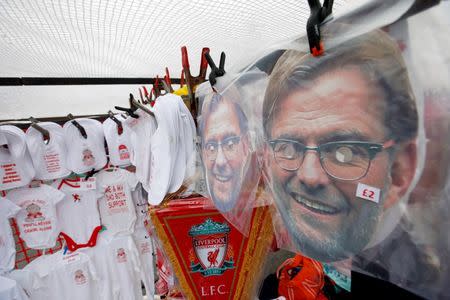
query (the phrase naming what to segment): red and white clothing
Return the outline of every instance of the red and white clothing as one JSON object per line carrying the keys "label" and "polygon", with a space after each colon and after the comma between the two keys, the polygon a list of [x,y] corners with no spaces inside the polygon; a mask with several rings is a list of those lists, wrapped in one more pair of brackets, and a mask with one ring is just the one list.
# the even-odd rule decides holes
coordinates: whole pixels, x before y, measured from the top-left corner
{"label": "red and white clothing", "polygon": [[145,228],[141,228],[137,229],[133,235],[134,240],[136,244],[138,252],[141,265],[140,266],[140,270],[141,278],[143,282],[149,299],[153,299],[155,291],[154,276],[155,271],[153,259],[153,247],[152,240]]}
{"label": "red and white clothing", "polygon": [[99,199],[99,207],[101,222],[111,234],[126,233],[131,233],[134,231],[134,227],[136,220],[136,215],[131,193],[135,189],[138,182],[134,174],[124,169],[116,168],[102,171],[96,175],[97,187],[97,196]]}
{"label": "red and white clothing", "polygon": [[27,185],[32,180],[35,175],[35,171],[32,162],[31,158],[26,145],[25,133],[18,127],[10,125],[2,125],[0,128],[1,145],[0,143],[0,190],[5,190],[19,187]]}
{"label": "red and white clothing", "polygon": [[65,197],[58,207],[57,213],[60,225],[61,231],[69,249],[76,250],[72,246],[73,243],[87,246],[94,246],[98,232],[101,228],[100,223],[100,218],[98,210],[95,184],[89,186],[85,184],[84,180],[77,178],[75,179],[63,179],[55,182],[54,186],[64,193]]}
{"label": "red and white clothing", "polygon": [[63,127],[66,146],[68,151],[67,163],[67,167],[74,172],[78,174],[85,173],[92,170],[92,169],[99,170],[105,166],[107,162],[107,159],[104,144],[104,137],[102,125],[99,121],[91,119],[80,118],[75,120],[83,127],[87,134],[87,138],[84,138],[77,127],[70,121],[66,122]]}
{"label": "red and white clothing", "polygon": [[81,252],[68,252],[64,255],[62,250],[54,254],[41,256],[26,266],[24,270],[28,270],[32,275],[32,281],[26,289],[31,296],[31,300],[62,300],[99,299],[99,289],[100,279],[97,274],[96,268],[88,254]]}
{"label": "red and white clothing", "polygon": [[17,224],[20,232],[20,236],[26,243],[28,247],[36,249],[42,249],[54,247],[59,233],[59,226],[56,211],[56,206],[64,197],[63,193],[45,184],[41,184],[40,186],[32,188],[21,188],[12,190],[8,192],[7,196],[12,202],[21,207],[21,210],[17,213],[16,218]]}
{"label": "red and white clothing", "polygon": [[[139,258],[139,254],[134,241],[130,235],[116,236],[107,230],[100,233],[97,246],[91,250],[94,258],[93,260],[99,272],[101,278],[112,280],[113,281],[106,285],[113,287],[108,291],[103,288],[103,297],[99,299],[115,299],[140,300],[142,299],[140,262]],[[108,294],[113,296],[105,297]],[[109,274],[102,273],[107,271]],[[103,267],[99,266],[100,263]]]}
{"label": "red and white clothing", "polygon": [[38,125],[47,130],[49,133],[50,138],[48,143],[45,142],[41,133],[34,128],[30,126],[26,132],[26,142],[31,155],[31,156],[36,173],[35,178],[41,180],[51,180],[68,176],[70,173],[66,166],[66,159],[67,153],[64,138],[64,133],[62,128],[59,124],[51,122],[43,122]]}
{"label": "red and white clothing", "polygon": [[0,197],[0,274],[3,274],[13,269],[16,255],[16,251],[14,239],[11,230],[9,219],[15,217],[18,212],[20,211],[20,207],[16,205],[6,198]]}
{"label": "red and white clothing", "polygon": [[[111,118],[107,118],[103,123],[103,129],[108,148],[110,163],[115,166],[127,166],[131,164],[130,156],[132,151],[131,136],[130,128],[126,126],[122,126],[122,130],[120,133],[118,126]],[[125,118],[118,114],[114,116],[121,122],[125,122]]]}

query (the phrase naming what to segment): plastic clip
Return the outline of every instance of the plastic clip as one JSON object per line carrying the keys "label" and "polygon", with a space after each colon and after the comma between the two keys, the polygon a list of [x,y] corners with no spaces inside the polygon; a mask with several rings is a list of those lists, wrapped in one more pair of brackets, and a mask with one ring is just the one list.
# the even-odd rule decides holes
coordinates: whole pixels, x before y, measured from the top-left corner
{"label": "plastic clip", "polygon": [[324,47],[323,43],[321,39],[320,25],[332,12],[333,0],[325,0],[323,6],[321,4],[319,0],[308,0],[311,12],[307,22],[307,33],[310,51],[313,56],[321,56],[324,52]]}
{"label": "plastic clip", "polygon": [[46,129],[45,129],[37,124],[39,121],[32,117],[29,118],[29,119],[31,123],[31,127],[32,127],[41,133],[43,137],[44,142],[47,144],[49,143],[50,139],[50,134],[48,130]]}
{"label": "plastic clip", "polygon": [[108,111],[109,118],[113,120],[117,125],[118,133],[118,135],[121,135],[123,132],[123,126],[121,121],[116,118],[111,110]]}
{"label": "plastic clip", "polygon": [[78,123],[74,118],[72,114],[68,114],[68,116],[67,116],[73,125],[78,129],[80,133],[83,137],[85,139],[87,139],[87,135],[86,131],[83,126]]}
{"label": "plastic clip", "polygon": [[205,57],[211,69],[211,71],[209,75],[209,80],[212,87],[216,84],[216,78],[224,76],[225,72],[224,67],[225,63],[225,59],[226,57],[224,52],[222,52],[220,58],[219,67],[218,69],[214,62],[209,53],[210,52],[206,53],[205,52]]}

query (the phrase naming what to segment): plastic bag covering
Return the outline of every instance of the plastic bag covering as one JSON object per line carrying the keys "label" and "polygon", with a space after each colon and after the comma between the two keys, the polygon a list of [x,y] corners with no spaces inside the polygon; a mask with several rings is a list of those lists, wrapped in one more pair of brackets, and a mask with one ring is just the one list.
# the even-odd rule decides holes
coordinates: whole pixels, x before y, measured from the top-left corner
{"label": "plastic bag covering", "polygon": [[[259,125],[262,114],[261,110],[265,87],[267,83],[267,73],[256,70],[244,74],[236,80],[236,76],[228,74],[224,77],[219,78],[214,90],[208,82],[199,86],[196,93],[199,99],[201,109],[198,118],[198,128],[200,140],[199,151],[203,165],[204,185],[206,189],[203,194],[213,200],[214,205],[226,218],[231,223],[247,236],[251,215],[254,207],[264,205],[267,201],[264,189],[261,184],[261,169],[257,159],[259,155],[256,150],[261,149],[261,140],[257,138],[262,136],[262,129]],[[233,82],[233,86],[226,90],[222,89]]]}
{"label": "plastic bag covering", "polygon": [[[408,10],[412,1],[369,1],[356,10],[333,19],[321,28],[326,54],[318,58],[310,56],[306,36],[267,50],[227,85],[203,99],[200,127],[203,151],[207,148],[208,105],[231,102],[225,96],[249,89],[237,103],[246,116],[250,113],[256,121],[249,137],[250,152],[257,157],[258,165],[248,165],[243,154],[239,155],[244,172],[262,175],[266,193],[274,201],[274,225],[279,247],[292,250],[340,269],[351,268],[392,282],[429,299],[446,297],[444,283],[449,281],[448,259],[450,246],[447,230],[449,221],[448,180],[449,154],[448,150],[449,120],[449,75],[448,32],[450,27],[443,11],[448,10],[448,2],[429,11],[389,26]],[[246,76],[261,70],[269,74],[267,86],[252,88],[254,81],[245,80]],[[239,214],[237,202],[229,206],[220,202],[213,187],[209,183],[209,193],[220,210]],[[246,180],[224,193],[225,189],[216,189],[226,196],[247,189],[258,190],[252,180]],[[230,109],[228,113],[214,118],[229,130],[240,120],[234,121]],[[224,148],[228,145],[222,136],[215,140],[217,158],[225,153]],[[423,27],[428,29],[427,43],[423,43]],[[258,205],[254,198],[247,198],[247,205]],[[225,175],[218,175],[220,184],[227,179]],[[264,92],[263,99],[250,97]],[[205,170],[208,164],[203,153]]]}

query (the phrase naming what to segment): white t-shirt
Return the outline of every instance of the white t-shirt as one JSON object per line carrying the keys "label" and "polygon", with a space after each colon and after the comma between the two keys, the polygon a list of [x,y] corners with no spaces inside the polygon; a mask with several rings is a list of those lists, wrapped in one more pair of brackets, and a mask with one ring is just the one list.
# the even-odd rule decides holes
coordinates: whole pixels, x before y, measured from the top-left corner
{"label": "white t-shirt", "polygon": [[113,234],[124,233],[131,233],[134,231],[134,227],[136,220],[136,215],[132,198],[131,191],[134,190],[138,182],[134,174],[126,170],[118,168],[113,169],[104,170],[96,175],[97,187],[97,196],[99,199],[99,210],[101,218],[101,223],[105,226],[107,230]]}
{"label": "white t-shirt", "polygon": [[64,198],[64,194],[57,190],[45,184],[41,184],[40,186],[32,188],[23,188],[12,190],[6,195],[12,202],[21,207],[21,210],[17,213],[16,218],[21,237],[26,243],[28,247],[36,249],[42,249],[54,247],[59,233],[59,226],[56,213],[56,205]]}
{"label": "white t-shirt", "polygon": [[[128,126],[122,125],[123,131],[119,135],[118,126],[111,118],[107,118],[103,123],[103,127],[104,133],[108,147],[110,163],[115,166],[127,166],[131,164],[130,157],[132,151],[131,136],[130,128]],[[118,114],[114,116],[123,123],[126,120],[120,115]]]}
{"label": "white t-shirt", "polygon": [[155,131],[157,126],[156,121],[154,117],[139,109],[134,113],[140,117],[137,118],[128,117],[124,123],[131,131],[131,141],[132,145],[131,162],[136,168],[136,172],[135,174],[139,182],[141,182],[145,190],[148,192],[149,188],[151,161],[152,154],[151,151],[151,137]]}
{"label": "white t-shirt", "polygon": [[42,256],[38,258],[24,268],[29,270],[34,274],[30,292],[32,296],[38,294],[39,298],[32,297],[32,299],[42,299],[41,297],[45,295],[45,300],[66,300],[95,299],[99,299],[99,289],[100,279],[97,274],[96,268],[88,255],[80,251],[72,253],[68,252],[64,255],[62,250],[54,254]]}
{"label": "white t-shirt", "polygon": [[69,236],[78,244],[87,244],[95,228],[100,226],[100,218],[98,210],[95,183],[92,189],[86,188],[80,178],[76,179],[63,179],[55,182],[53,186],[57,188],[65,194],[63,201],[58,206],[57,212],[61,230],[63,232]]}
{"label": "white t-shirt", "polygon": [[35,172],[30,155],[26,146],[25,134],[20,128],[10,125],[2,125],[0,128],[0,133],[2,138],[2,144],[6,144],[8,148],[6,148],[0,144],[0,190],[5,190],[19,187],[27,185],[33,178],[35,174]]}
{"label": "white t-shirt", "polygon": [[68,151],[67,166],[69,169],[78,174],[85,173],[92,170],[92,169],[99,170],[104,167],[107,162],[107,159],[104,144],[104,137],[102,125],[99,121],[91,119],[81,118],[76,120],[85,130],[87,135],[86,139],[83,137],[77,127],[70,121],[66,122],[63,127],[66,146]]}
{"label": "white t-shirt", "polygon": [[3,274],[13,269],[15,260],[16,252],[16,248],[9,221],[9,218],[13,217],[20,211],[20,207],[16,205],[6,198],[0,197],[0,274]]}
{"label": "white t-shirt", "polygon": [[26,132],[26,141],[36,172],[35,178],[41,180],[50,180],[68,176],[71,172],[66,167],[66,148],[64,140],[64,133],[62,128],[59,124],[51,122],[43,122],[38,125],[49,131],[50,139],[47,145],[45,142],[41,133],[37,130],[30,126]]}

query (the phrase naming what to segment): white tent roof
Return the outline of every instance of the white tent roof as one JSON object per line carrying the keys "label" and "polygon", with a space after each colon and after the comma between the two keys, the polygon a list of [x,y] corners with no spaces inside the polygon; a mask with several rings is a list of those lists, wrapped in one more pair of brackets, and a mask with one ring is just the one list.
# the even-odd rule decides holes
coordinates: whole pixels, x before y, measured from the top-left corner
{"label": "white tent roof", "polygon": [[[270,0],[256,1],[217,0],[213,1],[201,0],[161,1],[75,0],[57,1],[1,0],[0,5],[0,77],[153,77],[164,72],[164,67],[169,67],[175,77],[179,77],[181,70],[181,56],[180,47],[184,45],[188,47],[192,67],[197,72],[201,47],[210,47],[213,57],[218,57],[221,51],[225,51],[228,59],[227,64],[242,56],[279,40],[294,36],[304,31],[309,12],[307,1],[291,0],[282,1]],[[334,11],[340,11],[348,0],[335,0]]]}
{"label": "white tent roof", "polygon": [[[63,0],[59,1],[1,0],[0,5],[0,77],[153,77],[164,74],[164,67],[168,67],[173,77],[179,77],[181,73],[181,46],[187,46],[192,73],[196,77],[199,67],[200,55],[202,47],[210,47],[213,59],[218,60],[221,50],[227,54],[226,68],[272,44],[303,33],[309,13],[308,1],[290,0],[281,1],[271,0],[248,0],[244,1],[228,0],[209,1],[205,0],[160,1],[146,0],[141,1],[95,0]],[[69,112],[76,114],[103,113],[114,104],[125,103],[129,92],[137,92],[137,87],[124,86],[92,87],[87,86],[69,87],[0,87],[0,119],[27,117],[32,114],[37,117],[63,115]],[[335,0],[333,8],[334,12],[342,11],[351,0]]]}

